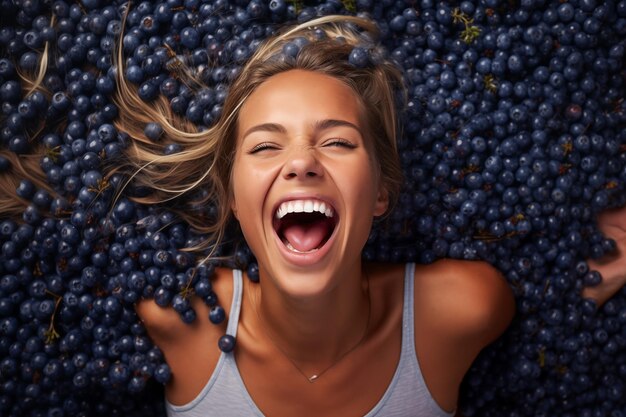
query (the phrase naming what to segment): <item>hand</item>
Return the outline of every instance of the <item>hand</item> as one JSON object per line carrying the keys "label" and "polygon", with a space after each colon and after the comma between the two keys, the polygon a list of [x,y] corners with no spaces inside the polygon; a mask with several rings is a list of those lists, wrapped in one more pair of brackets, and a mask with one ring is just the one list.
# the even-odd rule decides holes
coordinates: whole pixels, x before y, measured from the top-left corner
{"label": "hand", "polygon": [[626,284],[626,207],[624,207],[605,211],[599,215],[597,222],[599,228],[606,237],[614,240],[616,244],[616,251],[606,254],[602,258],[595,260],[591,259],[587,260],[590,270],[597,270],[602,276],[602,282],[596,286],[590,287],[585,287],[582,292],[583,297],[592,299],[600,306],[620,290],[623,285]]}

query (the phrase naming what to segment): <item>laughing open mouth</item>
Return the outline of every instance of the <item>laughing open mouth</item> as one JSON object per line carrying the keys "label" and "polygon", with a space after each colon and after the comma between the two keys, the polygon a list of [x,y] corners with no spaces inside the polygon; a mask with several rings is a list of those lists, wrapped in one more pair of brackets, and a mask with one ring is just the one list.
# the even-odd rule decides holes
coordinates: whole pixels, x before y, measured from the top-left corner
{"label": "laughing open mouth", "polygon": [[318,200],[310,199],[305,200],[293,200],[284,202],[277,207],[273,222],[274,229],[282,242],[289,250],[299,253],[309,253],[317,250],[323,246],[331,236],[336,226],[337,222],[333,208],[327,203]]}

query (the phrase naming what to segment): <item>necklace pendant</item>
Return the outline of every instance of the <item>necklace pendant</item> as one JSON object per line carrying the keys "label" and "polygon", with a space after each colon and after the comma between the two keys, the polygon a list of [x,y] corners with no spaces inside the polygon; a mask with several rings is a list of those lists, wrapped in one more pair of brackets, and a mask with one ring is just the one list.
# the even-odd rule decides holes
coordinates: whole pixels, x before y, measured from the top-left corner
{"label": "necklace pendant", "polygon": [[308,378],[309,382],[311,383],[315,382],[318,378],[319,376],[316,374],[309,377]]}

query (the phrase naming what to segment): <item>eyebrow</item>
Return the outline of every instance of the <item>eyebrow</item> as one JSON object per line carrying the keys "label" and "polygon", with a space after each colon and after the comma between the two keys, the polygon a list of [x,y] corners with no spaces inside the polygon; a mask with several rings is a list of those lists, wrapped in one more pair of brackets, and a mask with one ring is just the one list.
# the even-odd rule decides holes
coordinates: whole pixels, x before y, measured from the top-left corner
{"label": "eyebrow", "polygon": [[[313,128],[315,132],[317,132],[336,127],[348,127],[356,130],[359,134],[363,135],[359,127],[353,123],[344,120],[332,119],[323,119],[325,120],[320,120],[314,123]],[[242,137],[242,139],[253,133],[258,131],[280,133],[284,134],[287,132],[284,126],[276,123],[265,123],[256,125],[247,130]]]}

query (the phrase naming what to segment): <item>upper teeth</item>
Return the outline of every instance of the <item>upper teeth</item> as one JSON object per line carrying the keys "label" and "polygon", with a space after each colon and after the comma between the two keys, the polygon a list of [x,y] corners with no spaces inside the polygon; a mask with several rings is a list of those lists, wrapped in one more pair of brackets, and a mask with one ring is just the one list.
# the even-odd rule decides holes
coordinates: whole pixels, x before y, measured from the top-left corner
{"label": "upper teeth", "polygon": [[287,214],[292,213],[298,213],[305,212],[307,213],[318,212],[323,214],[327,217],[333,217],[334,213],[331,207],[325,203],[317,200],[292,200],[281,203],[276,212],[276,218],[281,219]]}

